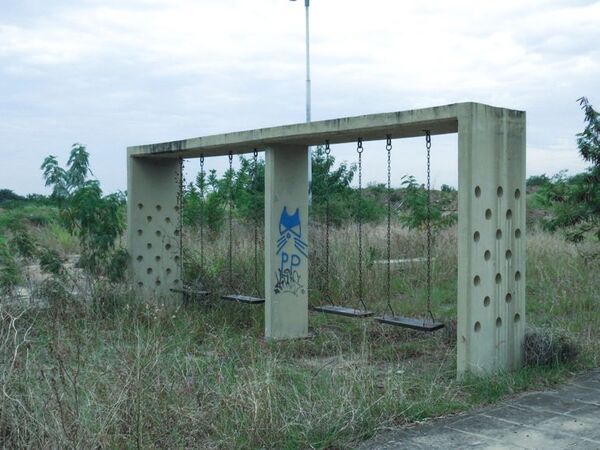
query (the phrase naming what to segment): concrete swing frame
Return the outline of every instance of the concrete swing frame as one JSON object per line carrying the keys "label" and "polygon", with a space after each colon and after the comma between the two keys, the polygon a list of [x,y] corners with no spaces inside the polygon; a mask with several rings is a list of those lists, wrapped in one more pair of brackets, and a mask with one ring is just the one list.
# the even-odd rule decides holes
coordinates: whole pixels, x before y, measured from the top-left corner
{"label": "concrete swing frame", "polygon": [[183,287],[181,276],[181,195],[182,159],[246,153],[265,149],[265,337],[271,339],[299,338],[308,336],[308,147],[328,141],[332,144],[348,142],[382,140],[389,134],[394,138],[423,136],[425,129],[432,135],[458,133],[459,186],[458,190],[457,369],[459,376],[468,372],[476,374],[515,369],[521,366],[526,313],[525,283],[526,277],[525,212],[526,112],[468,102],[429,108],[327,120],[209,136],[156,144],[136,146],[127,148],[128,184],[128,245],[132,278],[140,294],[161,297],[174,296],[170,289]]}

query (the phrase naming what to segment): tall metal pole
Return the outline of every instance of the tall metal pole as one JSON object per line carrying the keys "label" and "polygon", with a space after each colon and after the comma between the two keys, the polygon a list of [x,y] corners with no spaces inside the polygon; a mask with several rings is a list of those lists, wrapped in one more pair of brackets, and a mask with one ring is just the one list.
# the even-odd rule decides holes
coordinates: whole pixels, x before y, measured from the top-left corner
{"label": "tall metal pole", "polygon": [[[307,123],[311,122],[311,90],[310,67],[310,39],[309,16],[309,12],[310,0],[305,0],[305,18],[306,62],[306,121]],[[310,145],[308,148],[308,180],[309,190],[308,194],[309,198],[309,205],[312,204],[312,153]],[[294,1],[296,0],[289,0]]]}
{"label": "tall metal pole", "polygon": [[[309,17],[309,12],[310,0],[305,0],[306,33],[306,121],[307,123],[311,122],[311,90],[310,67],[310,40]],[[309,189],[308,196],[309,205],[312,205],[312,150],[310,146],[308,148],[308,183]]]}
{"label": "tall metal pole", "polygon": [[305,0],[306,24],[306,123],[311,122],[311,91],[310,68],[310,43],[309,16],[309,12],[310,0]]}

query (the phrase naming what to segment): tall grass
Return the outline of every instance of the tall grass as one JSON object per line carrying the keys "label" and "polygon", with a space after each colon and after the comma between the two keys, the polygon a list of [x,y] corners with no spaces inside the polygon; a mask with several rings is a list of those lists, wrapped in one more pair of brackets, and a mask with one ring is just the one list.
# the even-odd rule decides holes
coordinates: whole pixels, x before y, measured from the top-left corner
{"label": "tall grass", "polygon": [[[496,401],[510,393],[559,381],[574,367],[557,365],[547,368],[532,368],[484,379],[474,378],[458,383],[455,378],[455,338],[451,329],[429,336],[372,323],[310,313],[311,339],[282,342],[263,341],[263,308],[222,303],[215,299],[185,306],[136,298],[127,287],[96,280],[91,299],[79,299],[59,290],[47,291],[47,308],[28,308],[0,303],[0,445],[9,448],[87,448],[91,447],[150,448],[336,448],[352,446],[386,427],[467,409],[475,405]],[[528,321],[538,325],[564,328],[578,338],[584,349],[582,364],[597,364],[600,280],[595,275],[598,270],[598,244],[572,245],[557,237],[535,232],[528,237]],[[252,232],[237,225],[234,247],[237,286],[227,286],[227,242],[223,236],[206,236],[205,267],[200,266],[197,231],[185,233],[187,278],[201,280],[215,292],[241,288],[254,282]],[[436,237],[434,273],[436,315],[449,322],[454,318],[456,298],[456,231],[448,230]],[[331,250],[332,297],[352,303],[356,294],[356,228],[350,227],[332,231]],[[385,265],[374,263],[385,256],[385,227],[369,225],[365,231],[365,273],[367,301],[375,310],[385,307]],[[393,298],[395,307],[406,314],[425,314],[425,280],[423,263],[393,265]],[[324,263],[323,228],[315,226],[310,229],[312,245],[310,303],[323,303]],[[424,249],[423,236],[394,226],[391,253],[394,259],[422,257]]]}

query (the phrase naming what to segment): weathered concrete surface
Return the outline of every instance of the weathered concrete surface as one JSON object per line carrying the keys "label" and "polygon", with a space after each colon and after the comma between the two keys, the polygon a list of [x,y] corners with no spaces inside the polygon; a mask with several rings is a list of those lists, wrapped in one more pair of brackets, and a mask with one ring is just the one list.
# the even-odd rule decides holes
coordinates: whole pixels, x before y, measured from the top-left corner
{"label": "weathered concrete surface", "polygon": [[306,337],[308,333],[308,201],[308,152],[306,146],[288,145],[266,149],[265,181],[265,338],[270,339],[285,339]]}
{"label": "weathered concrete surface", "polygon": [[439,420],[409,428],[386,432],[362,444],[358,449],[455,449],[460,448],[491,449],[600,449],[600,369],[577,377],[567,384],[555,390],[540,392],[530,392],[496,406],[484,408],[470,413]]}

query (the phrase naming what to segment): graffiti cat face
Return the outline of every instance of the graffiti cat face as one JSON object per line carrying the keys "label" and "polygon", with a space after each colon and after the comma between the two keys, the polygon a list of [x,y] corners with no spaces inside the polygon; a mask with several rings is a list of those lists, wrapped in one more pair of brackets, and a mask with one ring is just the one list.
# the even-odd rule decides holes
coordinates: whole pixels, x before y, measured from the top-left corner
{"label": "graffiti cat face", "polygon": [[299,208],[297,208],[293,215],[289,215],[287,211],[287,207],[284,207],[280,218],[279,229],[280,235],[290,233],[297,237],[301,237],[301,228],[300,215]]}

